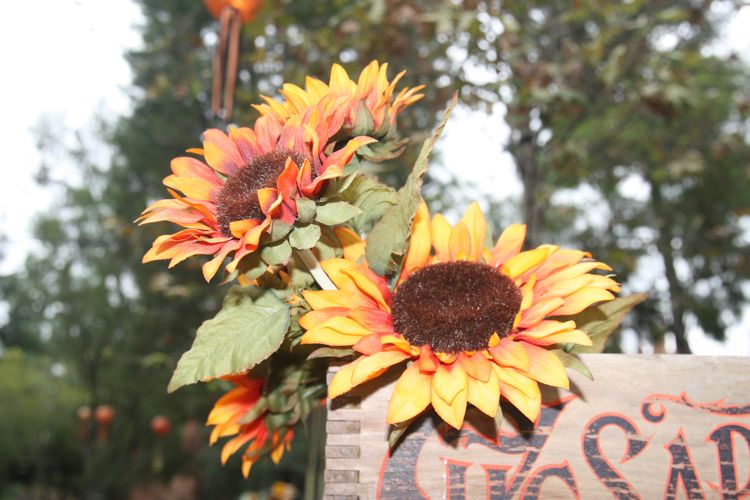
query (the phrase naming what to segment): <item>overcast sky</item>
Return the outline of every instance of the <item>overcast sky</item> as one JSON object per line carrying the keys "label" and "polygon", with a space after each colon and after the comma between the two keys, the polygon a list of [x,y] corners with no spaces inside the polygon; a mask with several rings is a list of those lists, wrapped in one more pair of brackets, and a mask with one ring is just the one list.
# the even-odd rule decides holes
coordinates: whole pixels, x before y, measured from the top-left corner
{"label": "overcast sky", "polygon": [[[0,56],[5,68],[0,103],[4,118],[0,123],[0,133],[5,151],[0,186],[0,233],[6,240],[0,265],[0,275],[18,269],[27,253],[34,247],[29,231],[34,214],[49,208],[54,201],[49,192],[34,185],[33,175],[40,163],[32,130],[43,116],[57,127],[71,131],[90,128],[94,114],[111,117],[128,112],[127,88],[132,75],[122,53],[139,44],[139,36],[135,28],[140,21],[140,10],[131,0],[36,0],[9,3],[4,9],[5,22],[0,34]],[[498,106],[492,116],[459,108],[446,128],[440,147],[445,168],[451,173],[482,180],[480,189],[494,198],[512,196],[520,191],[520,185],[508,156],[502,146],[509,130],[502,120],[502,109]],[[706,339],[698,332],[691,333],[690,341],[706,354],[750,354],[750,313],[746,313],[744,321],[729,332],[729,342],[725,345]],[[750,7],[745,7],[728,28],[722,46],[748,56],[750,52]]]}

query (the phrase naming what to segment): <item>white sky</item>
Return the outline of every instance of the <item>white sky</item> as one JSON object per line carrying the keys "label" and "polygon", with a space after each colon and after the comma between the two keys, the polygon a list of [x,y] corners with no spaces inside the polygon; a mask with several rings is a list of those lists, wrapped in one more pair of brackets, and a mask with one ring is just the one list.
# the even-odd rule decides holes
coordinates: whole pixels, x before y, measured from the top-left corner
{"label": "white sky", "polygon": [[[5,118],[0,123],[0,133],[5,151],[0,188],[0,232],[6,239],[0,259],[0,274],[18,269],[33,244],[30,233],[34,214],[44,211],[54,204],[54,196],[34,184],[33,176],[40,163],[32,130],[42,116],[49,116],[65,130],[78,130],[90,127],[94,113],[110,117],[128,112],[129,101],[126,92],[131,76],[129,68],[123,57],[124,50],[138,46],[139,36],[134,28],[140,21],[140,9],[129,0],[37,0],[9,3],[4,9],[6,22],[0,33],[0,58],[5,67],[0,103]],[[490,115],[473,112],[459,106],[447,127],[440,145],[445,170],[455,175],[482,180],[477,197],[503,198],[518,195],[521,185],[503,145],[508,133],[501,106]],[[707,339],[698,330],[690,333],[690,342],[703,354],[750,354],[750,311],[746,311],[743,321],[729,332],[729,339],[726,345]],[[725,45],[741,54],[750,55],[750,7],[745,7],[726,30]]]}

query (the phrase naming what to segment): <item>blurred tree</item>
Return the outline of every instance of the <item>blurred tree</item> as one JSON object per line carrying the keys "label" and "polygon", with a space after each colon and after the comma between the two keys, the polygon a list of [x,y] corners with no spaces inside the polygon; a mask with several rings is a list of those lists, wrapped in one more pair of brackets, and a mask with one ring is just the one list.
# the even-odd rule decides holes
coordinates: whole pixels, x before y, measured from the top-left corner
{"label": "blurred tree", "polygon": [[[750,205],[747,66],[734,56],[720,56],[722,49],[717,33],[741,5],[725,1],[683,2],[637,1],[607,2],[584,1],[570,2],[539,1],[516,3],[496,1],[448,2],[433,14],[448,31],[459,32],[447,56],[462,67],[458,75],[464,101],[476,105],[504,104],[511,132],[508,147],[524,187],[521,204],[528,229],[527,246],[547,241],[562,241],[593,250],[598,258],[610,262],[631,290],[642,291],[652,287],[652,302],[636,308],[632,323],[643,338],[660,344],[666,332],[674,333],[678,352],[688,353],[687,325],[695,325],[720,340],[727,326],[736,319],[748,300],[742,289],[750,275],[747,257],[747,238],[743,238],[741,220]],[[467,10],[477,10],[467,23]]]}
{"label": "blurred tree", "polygon": [[[524,184],[523,208],[533,244],[540,241],[542,231],[567,232],[570,240],[596,251],[598,257],[615,264],[632,289],[641,290],[654,285],[652,306],[636,309],[636,328],[643,337],[659,343],[666,331],[674,333],[678,352],[688,353],[687,325],[691,322],[718,339],[746,302],[741,287],[750,275],[738,220],[750,202],[750,184],[747,173],[750,150],[747,140],[747,69],[737,59],[717,57],[716,32],[734,11],[729,2],[634,2],[578,2],[573,5],[549,2],[497,7],[497,18],[505,29],[499,40],[501,58],[498,75],[502,83],[498,94],[508,109],[507,119],[513,130],[509,146]],[[564,188],[590,186],[599,192],[595,206],[578,203],[585,223],[554,225],[555,211],[565,215],[564,204],[556,203],[554,194]],[[639,281],[654,273],[663,274],[665,283]]]}
{"label": "blurred tree", "polygon": [[[404,85],[427,84],[426,98],[398,119],[413,142],[397,165],[411,165],[419,143],[454,90],[461,89],[463,102],[482,109],[503,102],[512,132],[509,146],[525,188],[522,202],[532,244],[547,238],[589,248],[601,259],[616,262],[617,273],[641,291],[641,274],[655,274],[649,255],[662,261],[665,279],[650,306],[637,309],[638,331],[655,339],[672,330],[682,352],[687,351],[686,324],[693,320],[719,339],[727,320],[721,311],[737,311],[745,301],[740,288],[748,275],[746,240],[741,240],[740,219],[748,214],[747,92],[741,63],[711,55],[722,2],[537,2],[364,0],[284,1],[267,3],[257,20],[244,27],[235,114],[237,123],[250,124],[257,114],[248,107],[263,94],[273,95],[284,80],[302,85],[307,73],[326,78],[332,62],[341,62],[354,74],[373,57],[391,64],[391,75],[408,68]],[[131,222],[149,202],[161,197],[170,159],[198,143],[205,127],[226,125],[208,113],[212,54],[216,25],[198,0],[140,0],[144,15],[142,47],[128,55],[133,71],[132,112],[101,132],[112,148],[111,161],[102,162],[85,141],[75,144],[66,161],[52,137],[42,135],[42,149],[48,153],[40,178],[58,186],[63,201],[38,221],[36,235],[42,247],[19,272],[0,281],[9,316],[0,330],[3,366],[13,345],[48,356],[67,368],[85,404],[111,403],[117,413],[106,446],[89,439],[79,452],[84,459],[79,483],[86,493],[122,497],[137,484],[182,474],[198,478],[198,496],[233,496],[243,487],[238,471],[220,470],[217,452],[189,444],[207,442],[200,422],[218,395],[217,387],[190,387],[166,398],[164,389],[178,355],[189,346],[198,323],[214,314],[224,290],[201,282],[198,261],[169,271],[160,263],[143,266],[139,260],[161,228],[135,228]],[[163,440],[165,464],[159,473],[152,467],[156,441],[148,426],[155,414],[168,415],[175,431]],[[298,454],[286,457],[281,475],[300,484],[303,447],[295,445]],[[597,208],[578,207],[558,195],[577,198],[585,185],[597,195]],[[268,486],[275,476],[258,465],[246,487]],[[409,169],[397,167],[381,172],[390,182],[399,183]],[[454,188],[433,183],[433,195],[455,194]],[[60,419],[76,420],[66,407],[60,407]],[[30,419],[29,426],[47,425]]]}
{"label": "blurred tree", "polygon": [[[189,387],[167,398],[164,389],[178,357],[189,346],[199,323],[215,314],[225,289],[202,282],[198,260],[170,271],[160,263],[143,266],[139,260],[163,228],[137,228],[131,223],[148,203],[165,195],[161,179],[167,175],[171,158],[200,143],[200,134],[210,126],[226,126],[208,113],[214,21],[199,2],[141,0],[144,17],[142,47],[127,54],[133,71],[132,112],[112,125],[105,121],[97,127],[112,153],[102,155],[100,144],[81,135],[71,142],[52,120],[39,130],[39,146],[45,159],[38,177],[62,198],[54,210],[38,218],[35,233],[41,249],[29,257],[21,271],[3,278],[0,288],[8,308],[8,319],[0,328],[3,349],[17,347],[47,355],[70,371],[79,388],[82,402],[93,408],[101,404],[111,405],[116,413],[106,443],[97,441],[93,427],[78,451],[82,464],[79,478],[66,485],[86,497],[108,496],[123,497],[136,487],[145,492],[149,482],[181,474],[198,478],[196,496],[218,498],[237,495],[241,488],[268,488],[276,478],[301,485],[304,478],[304,435],[278,469],[259,463],[249,482],[243,482],[236,461],[232,470],[221,470],[217,449],[206,451],[207,433],[193,422],[203,420],[219,394],[218,387]],[[260,101],[260,92],[273,94],[284,79],[301,83],[306,73],[327,77],[331,64],[343,57],[356,72],[373,57],[388,58],[376,36],[360,39],[351,24],[366,19],[367,4],[287,2],[266,7],[261,18],[244,29],[245,45],[237,98],[238,122],[249,124],[256,114],[248,104]],[[176,430],[160,444],[164,465],[154,468],[157,439],[148,427],[155,414],[167,415]],[[433,97],[433,111],[416,113],[427,130],[444,99]],[[185,433],[198,433],[201,447],[185,449]],[[405,23],[390,15],[382,27],[393,32]],[[60,419],[72,424],[77,420],[74,411],[61,409]],[[423,33],[410,33],[408,53],[415,58],[416,38]],[[29,419],[30,432],[41,432],[42,422]],[[44,483],[46,478],[38,474],[25,479],[31,483]],[[357,57],[345,57],[357,40]],[[403,60],[394,62],[391,76],[403,65]]]}

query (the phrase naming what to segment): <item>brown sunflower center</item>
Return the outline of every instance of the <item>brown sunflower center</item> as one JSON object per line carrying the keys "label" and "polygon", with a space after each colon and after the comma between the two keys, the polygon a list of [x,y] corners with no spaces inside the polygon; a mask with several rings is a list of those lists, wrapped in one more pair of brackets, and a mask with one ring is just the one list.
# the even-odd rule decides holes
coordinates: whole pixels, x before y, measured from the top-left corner
{"label": "brown sunflower center", "polygon": [[231,237],[230,224],[236,221],[250,219],[263,220],[265,216],[260,207],[257,191],[263,188],[275,188],[277,179],[284,169],[287,158],[291,157],[299,167],[303,164],[304,158],[302,154],[290,151],[273,151],[256,157],[252,162],[240,168],[228,178],[216,197],[217,221],[221,231],[226,237]]}
{"label": "brown sunflower center", "polygon": [[521,292],[508,277],[501,274],[494,268],[485,264],[460,261],[434,264],[420,269],[401,284],[394,297],[392,311],[395,330],[415,346],[428,345],[436,352],[453,353],[463,351],[474,351],[486,348],[493,333],[497,332],[500,337],[506,336],[510,331],[521,304]]}

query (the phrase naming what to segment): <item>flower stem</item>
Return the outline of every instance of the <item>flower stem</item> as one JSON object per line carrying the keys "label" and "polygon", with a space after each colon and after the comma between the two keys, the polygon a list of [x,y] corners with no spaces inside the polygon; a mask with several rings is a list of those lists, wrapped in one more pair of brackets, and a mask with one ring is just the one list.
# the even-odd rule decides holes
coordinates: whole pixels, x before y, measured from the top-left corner
{"label": "flower stem", "polygon": [[303,263],[308,269],[313,277],[322,290],[336,290],[337,288],[325,272],[317,259],[309,249],[297,249],[296,251]]}

